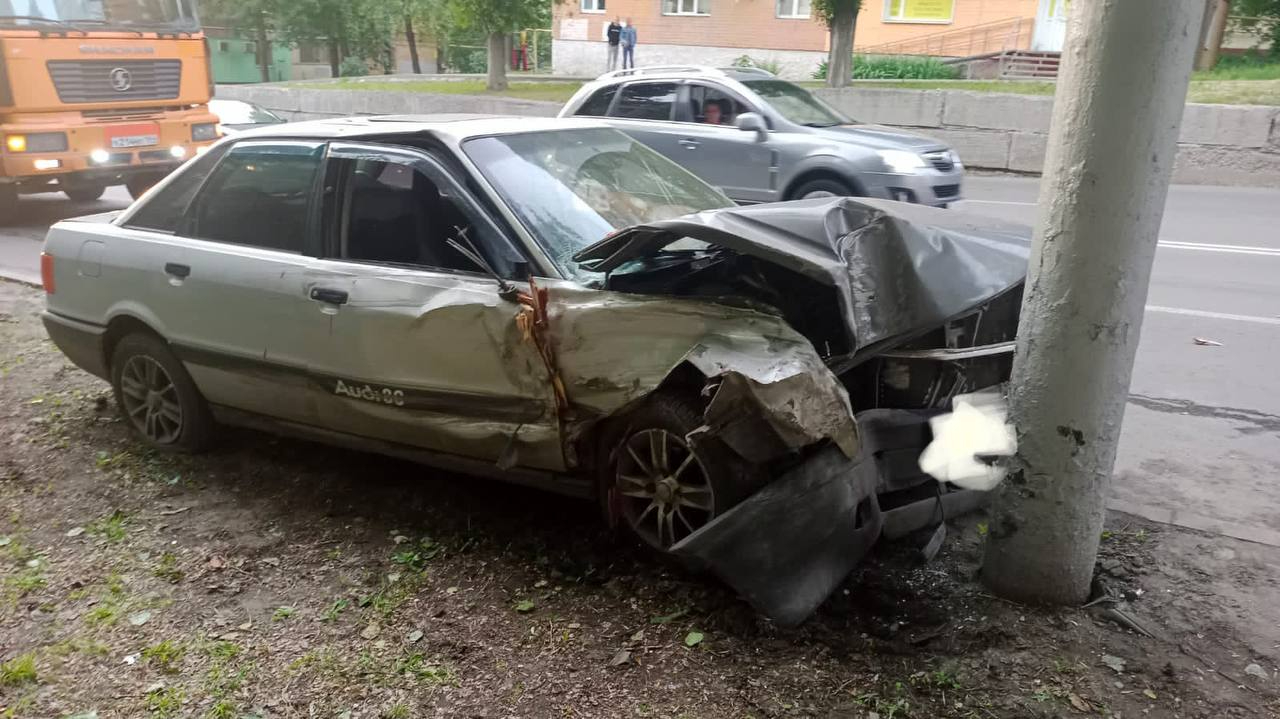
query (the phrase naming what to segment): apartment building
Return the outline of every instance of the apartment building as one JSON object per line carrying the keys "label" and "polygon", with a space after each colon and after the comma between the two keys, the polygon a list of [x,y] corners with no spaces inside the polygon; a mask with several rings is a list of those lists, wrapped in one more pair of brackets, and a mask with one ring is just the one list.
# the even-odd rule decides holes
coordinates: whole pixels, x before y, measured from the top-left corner
{"label": "apartment building", "polygon": [[[808,79],[826,57],[829,38],[827,28],[812,12],[810,0],[565,0],[553,4],[553,70],[559,74],[594,76],[606,70],[605,29],[611,20],[629,18],[638,30],[637,65],[682,64],[728,65],[743,56],[778,64],[783,77]],[[865,0],[856,25],[855,46],[859,49],[884,49],[902,53],[963,55],[1001,49],[1061,49],[1068,0]]]}

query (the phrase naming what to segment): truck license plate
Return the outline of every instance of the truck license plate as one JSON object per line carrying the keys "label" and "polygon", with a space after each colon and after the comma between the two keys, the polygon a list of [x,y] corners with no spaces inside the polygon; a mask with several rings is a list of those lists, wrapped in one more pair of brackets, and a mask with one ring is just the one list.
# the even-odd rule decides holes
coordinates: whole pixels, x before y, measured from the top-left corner
{"label": "truck license plate", "polygon": [[158,144],[158,135],[150,134],[152,135],[136,135],[120,136],[111,138],[111,148],[131,148]]}

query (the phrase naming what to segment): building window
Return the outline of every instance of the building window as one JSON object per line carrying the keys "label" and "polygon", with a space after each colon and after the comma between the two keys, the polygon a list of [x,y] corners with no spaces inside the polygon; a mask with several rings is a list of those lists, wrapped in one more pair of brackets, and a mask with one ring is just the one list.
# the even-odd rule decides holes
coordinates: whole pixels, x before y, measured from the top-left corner
{"label": "building window", "polygon": [[777,0],[777,6],[776,13],[778,18],[795,18],[806,19],[811,17],[811,0]]}
{"label": "building window", "polygon": [[298,43],[299,58],[299,62],[303,64],[316,64],[328,62],[327,49],[324,43],[304,41]]}
{"label": "building window", "polygon": [[606,0],[581,0],[581,11],[588,13],[604,13],[606,9]]}
{"label": "building window", "polygon": [[914,23],[951,23],[953,19],[955,0],[884,0],[884,21],[889,22]]}
{"label": "building window", "polygon": [[709,15],[709,0],[662,0],[662,8],[663,14],[672,15]]}

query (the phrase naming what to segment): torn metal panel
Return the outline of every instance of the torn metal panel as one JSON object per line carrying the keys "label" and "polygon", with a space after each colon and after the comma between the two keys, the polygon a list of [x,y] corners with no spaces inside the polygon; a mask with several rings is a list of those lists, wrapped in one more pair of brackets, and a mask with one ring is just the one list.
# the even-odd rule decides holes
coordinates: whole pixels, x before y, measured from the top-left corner
{"label": "torn metal panel", "polygon": [[837,290],[840,313],[854,354],[936,326],[1017,285],[1024,280],[1030,244],[1030,227],[955,211],[866,199],[839,198],[760,205],[710,211],[626,229],[576,254],[573,259],[591,270],[608,273],[635,259],[648,256],[686,237],[774,263]]}
{"label": "torn metal panel", "polygon": [[882,521],[875,494],[877,475],[875,462],[866,454],[853,461],[831,445],[728,511],[719,516],[671,548],[673,554],[712,571],[763,614],[779,625],[795,626],[807,619],[864,557],[880,535]]}
{"label": "torn metal panel", "polygon": [[[549,326],[560,376],[579,422],[613,414],[652,393],[681,363],[689,363],[717,385],[705,415],[711,430],[726,430],[724,439],[746,458],[762,461],[771,457],[753,457],[751,443],[795,450],[830,438],[848,457],[857,454],[857,435],[847,394],[809,342],[779,317],[759,311],[704,301],[654,297],[581,289],[567,283],[548,287]],[[748,415],[758,418],[755,431],[743,434],[730,431],[736,420]]]}

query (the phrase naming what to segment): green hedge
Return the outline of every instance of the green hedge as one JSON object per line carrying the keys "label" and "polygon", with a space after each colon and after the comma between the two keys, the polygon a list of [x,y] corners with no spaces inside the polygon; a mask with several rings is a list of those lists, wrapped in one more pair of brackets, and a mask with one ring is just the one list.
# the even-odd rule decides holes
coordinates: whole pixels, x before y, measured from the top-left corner
{"label": "green hedge", "polygon": [[[960,74],[957,68],[944,64],[932,57],[916,56],[876,56],[854,55],[852,66],[852,79],[957,79]],[[813,75],[814,79],[826,79],[828,71],[827,61],[823,61]]]}

